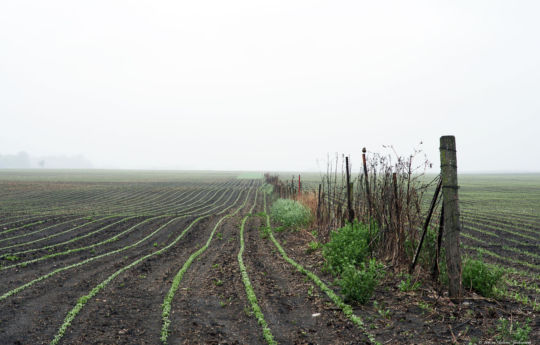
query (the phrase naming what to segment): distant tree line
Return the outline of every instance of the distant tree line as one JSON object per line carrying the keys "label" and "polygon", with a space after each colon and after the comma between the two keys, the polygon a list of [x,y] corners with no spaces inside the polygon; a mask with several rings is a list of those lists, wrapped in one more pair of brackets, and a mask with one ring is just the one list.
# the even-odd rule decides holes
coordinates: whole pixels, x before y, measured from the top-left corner
{"label": "distant tree line", "polygon": [[88,169],[93,168],[92,163],[85,158],[84,156],[80,155],[70,157],[66,156],[31,157],[27,152],[22,151],[16,154],[0,154],[0,169],[18,169],[41,168],[45,168],[60,169],[64,168],[77,169]]}

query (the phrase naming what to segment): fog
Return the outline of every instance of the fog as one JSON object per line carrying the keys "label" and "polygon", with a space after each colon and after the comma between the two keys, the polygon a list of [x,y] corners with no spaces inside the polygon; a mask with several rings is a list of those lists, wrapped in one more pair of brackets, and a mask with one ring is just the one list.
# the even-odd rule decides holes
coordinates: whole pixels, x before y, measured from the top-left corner
{"label": "fog", "polygon": [[456,135],[459,169],[464,172],[485,171],[540,171],[540,145],[537,139],[540,124],[540,47],[538,43],[540,3],[533,1],[135,1],[50,1],[1,1],[0,6],[0,156],[5,157],[24,151],[31,157],[78,157],[94,168],[256,170],[323,170],[326,156],[335,152],[350,154],[356,163],[364,146],[371,151],[383,151],[382,145],[393,145],[399,154],[408,155],[419,143],[436,167],[440,135]]}

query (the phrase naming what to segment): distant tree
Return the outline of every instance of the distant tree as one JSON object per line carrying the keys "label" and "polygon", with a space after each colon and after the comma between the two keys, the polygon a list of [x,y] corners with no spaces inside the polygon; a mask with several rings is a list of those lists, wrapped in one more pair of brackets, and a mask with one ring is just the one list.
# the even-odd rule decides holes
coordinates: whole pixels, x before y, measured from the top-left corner
{"label": "distant tree", "polygon": [[0,155],[0,168],[8,168],[21,169],[30,168],[30,157],[26,152],[22,151],[15,155]]}

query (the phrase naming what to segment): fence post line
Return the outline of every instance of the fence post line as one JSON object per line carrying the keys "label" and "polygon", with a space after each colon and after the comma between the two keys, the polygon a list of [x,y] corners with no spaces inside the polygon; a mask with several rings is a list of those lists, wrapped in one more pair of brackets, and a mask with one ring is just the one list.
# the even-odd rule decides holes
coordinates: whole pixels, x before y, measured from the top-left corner
{"label": "fence post line", "polygon": [[445,239],[444,243],[446,250],[446,260],[449,283],[449,297],[454,301],[461,296],[461,266],[460,243],[460,218],[458,192],[456,146],[455,136],[442,136],[440,139],[440,154],[444,217],[444,233]]}

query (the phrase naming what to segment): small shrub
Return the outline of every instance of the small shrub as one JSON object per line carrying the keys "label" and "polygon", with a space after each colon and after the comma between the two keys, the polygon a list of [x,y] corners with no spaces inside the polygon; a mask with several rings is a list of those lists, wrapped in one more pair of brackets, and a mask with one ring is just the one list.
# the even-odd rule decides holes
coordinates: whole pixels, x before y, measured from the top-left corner
{"label": "small shrub", "polygon": [[307,208],[298,202],[288,199],[279,199],[274,202],[271,208],[270,215],[271,219],[276,222],[287,228],[297,228],[297,227],[309,224],[311,218],[311,214],[308,208]]}
{"label": "small shrub", "polygon": [[355,301],[364,304],[370,299],[373,294],[375,288],[378,284],[380,278],[383,274],[382,265],[378,264],[375,259],[371,259],[368,264],[364,263],[361,264],[359,269],[352,265],[345,267],[342,272],[341,277],[338,281],[338,285],[341,287],[341,291],[348,301]]}
{"label": "small shrub", "polygon": [[479,258],[479,259],[464,258],[462,270],[462,281],[464,288],[471,289],[483,296],[488,297],[493,296],[493,289],[502,276],[503,274],[503,270],[497,267],[491,268]]}
{"label": "small shrub", "polygon": [[[355,221],[331,233],[330,240],[323,248],[323,255],[325,259],[325,265],[328,270],[335,274],[341,273],[346,266],[359,266],[367,257],[369,250],[369,226],[365,224]],[[372,230],[377,228],[373,227]]]}

